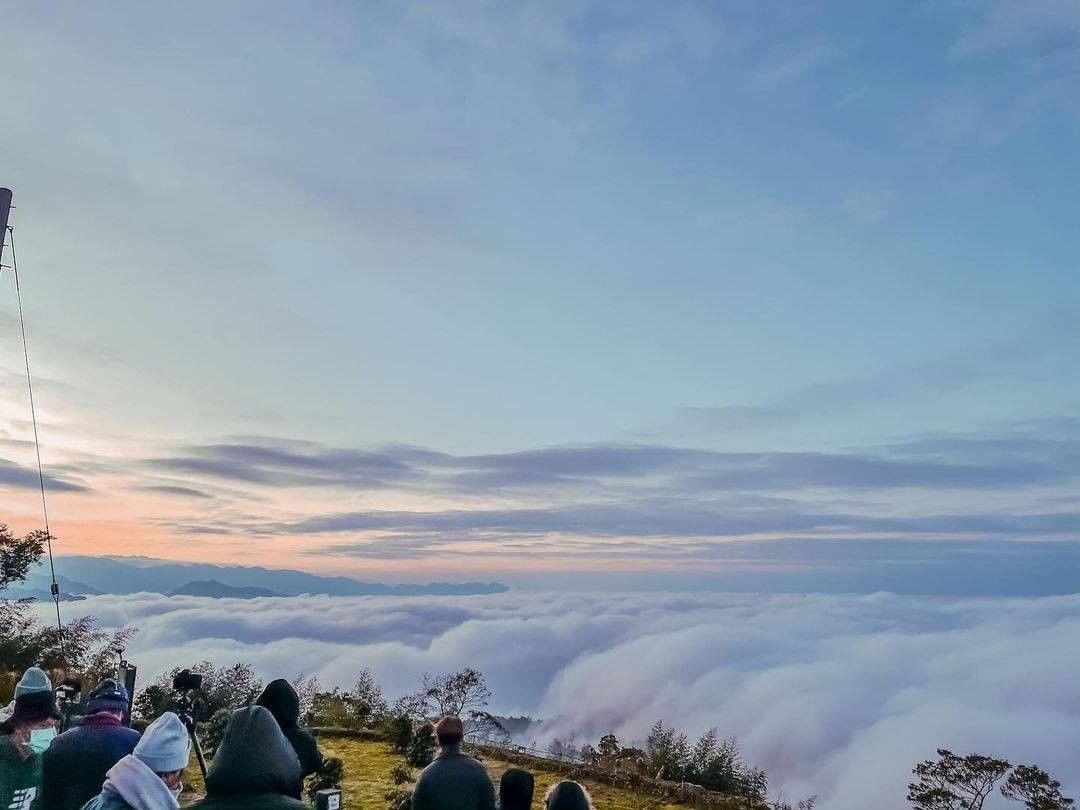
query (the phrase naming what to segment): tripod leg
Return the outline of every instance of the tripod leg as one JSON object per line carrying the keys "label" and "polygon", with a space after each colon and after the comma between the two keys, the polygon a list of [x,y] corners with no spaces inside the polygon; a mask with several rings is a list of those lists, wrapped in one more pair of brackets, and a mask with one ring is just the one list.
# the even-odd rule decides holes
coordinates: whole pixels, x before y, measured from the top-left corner
{"label": "tripod leg", "polygon": [[200,770],[204,780],[207,774],[207,769],[204,756],[200,742],[197,735],[194,722],[185,723],[188,731]]}

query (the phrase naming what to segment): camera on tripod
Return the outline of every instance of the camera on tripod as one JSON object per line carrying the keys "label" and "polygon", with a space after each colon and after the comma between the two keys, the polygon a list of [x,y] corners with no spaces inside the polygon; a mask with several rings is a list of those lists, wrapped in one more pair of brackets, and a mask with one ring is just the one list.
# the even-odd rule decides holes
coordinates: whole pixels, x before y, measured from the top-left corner
{"label": "camera on tripod", "polygon": [[193,672],[189,669],[184,669],[174,675],[172,687],[179,695],[177,702],[177,715],[187,728],[198,763],[205,780],[206,774],[206,765],[200,742],[196,732],[196,692],[201,688],[203,680],[203,674]]}
{"label": "camera on tripod", "polygon": [[78,678],[65,678],[55,690],[56,701],[62,716],[61,725],[61,733],[71,727],[73,715],[77,714],[81,698],[82,684]]}

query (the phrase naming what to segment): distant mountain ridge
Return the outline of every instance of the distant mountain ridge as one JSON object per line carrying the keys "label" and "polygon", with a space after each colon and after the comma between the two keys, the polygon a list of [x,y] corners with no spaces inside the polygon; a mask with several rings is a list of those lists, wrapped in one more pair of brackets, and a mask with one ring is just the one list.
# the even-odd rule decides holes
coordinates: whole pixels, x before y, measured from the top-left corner
{"label": "distant mountain ridge", "polygon": [[[346,577],[327,577],[293,570],[197,563],[177,563],[136,558],[133,563],[117,557],[98,557],[74,555],[55,558],[58,580],[64,592],[74,596],[85,594],[128,594],[142,592],[171,594],[194,583],[213,583],[227,589],[257,589],[284,596],[297,596],[303,594],[342,596],[382,595],[389,596],[445,595],[481,595],[507,592],[510,588],[498,582],[433,583],[393,585],[360,581]],[[26,590],[49,592],[47,563],[34,569],[24,586]]]}
{"label": "distant mountain ridge", "polygon": [[249,599],[263,597],[280,597],[285,595],[268,589],[250,586],[246,587],[235,587],[226,585],[216,580],[199,580],[189,582],[179,588],[175,589],[167,595],[172,596],[197,596],[217,598],[232,598]]}

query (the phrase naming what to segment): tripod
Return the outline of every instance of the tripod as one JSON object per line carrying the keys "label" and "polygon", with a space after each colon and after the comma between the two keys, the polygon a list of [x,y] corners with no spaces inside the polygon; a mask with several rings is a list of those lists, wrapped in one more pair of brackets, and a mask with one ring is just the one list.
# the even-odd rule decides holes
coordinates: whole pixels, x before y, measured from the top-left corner
{"label": "tripod", "polygon": [[194,702],[187,692],[182,692],[180,697],[177,715],[188,731],[200,770],[204,779],[206,778],[207,770],[204,756],[201,745],[196,732],[196,726],[194,716]]}

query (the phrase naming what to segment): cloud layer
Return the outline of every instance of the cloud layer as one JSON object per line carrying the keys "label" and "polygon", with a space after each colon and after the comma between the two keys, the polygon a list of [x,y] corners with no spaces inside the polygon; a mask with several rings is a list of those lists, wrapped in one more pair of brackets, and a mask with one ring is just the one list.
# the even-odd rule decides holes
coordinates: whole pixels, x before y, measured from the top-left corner
{"label": "cloud layer", "polygon": [[1080,705],[1073,681],[1080,638],[1080,596],[975,600],[915,598],[892,596],[658,594],[602,595],[515,592],[481,598],[308,598],[223,601],[151,595],[93,598],[79,605],[111,626],[130,624],[141,630],[128,652],[145,679],[169,667],[208,658],[222,664],[246,659],[264,675],[317,674],[324,684],[349,686],[360,668],[370,664],[390,694],[409,690],[418,673],[475,665],[487,674],[495,695],[494,708],[555,720],[544,735],[578,733],[579,739],[612,730],[625,740],[640,740],[653,720],[662,718],[696,734],[715,724],[723,734],[738,734],[748,759],[768,769],[775,786],[791,796],[818,792],[825,807],[841,810],[901,807],[910,766],[940,746],[991,753],[1047,767],[1076,794],[1080,778],[1073,753],[1080,745]]}

